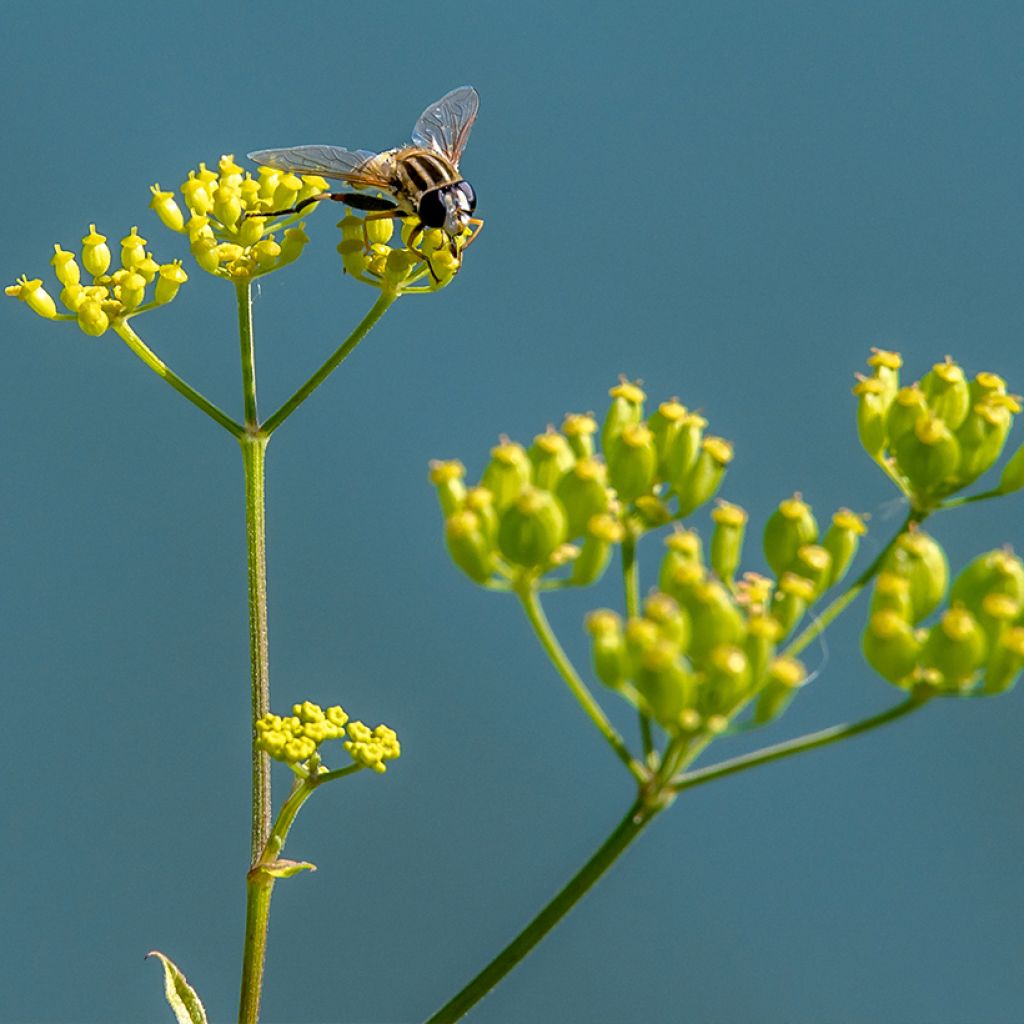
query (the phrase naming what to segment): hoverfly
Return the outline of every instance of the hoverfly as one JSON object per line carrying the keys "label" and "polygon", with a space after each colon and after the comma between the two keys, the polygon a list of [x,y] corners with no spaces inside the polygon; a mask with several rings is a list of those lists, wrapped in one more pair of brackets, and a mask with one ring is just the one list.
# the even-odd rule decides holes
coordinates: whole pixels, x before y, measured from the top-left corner
{"label": "hoverfly", "polygon": [[350,192],[322,193],[306,199],[291,209],[256,215],[267,216],[298,212],[309,204],[325,199],[339,201],[352,208],[368,212],[368,219],[415,216],[419,222],[409,239],[409,248],[420,255],[434,274],[428,258],[415,248],[413,242],[427,228],[441,229],[449,239],[452,255],[458,257],[456,239],[471,223],[477,228],[466,244],[473,240],[484,222],[471,216],[477,204],[473,187],[459,174],[459,162],[478,112],[479,96],[473,87],[463,86],[449,92],[424,110],[413,129],[411,144],[377,153],[325,145],[312,145],[255,151],[247,155],[258,164],[300,175],[314,175],[339,180],[358,189],[375,189],[388,193],[392,198]]}

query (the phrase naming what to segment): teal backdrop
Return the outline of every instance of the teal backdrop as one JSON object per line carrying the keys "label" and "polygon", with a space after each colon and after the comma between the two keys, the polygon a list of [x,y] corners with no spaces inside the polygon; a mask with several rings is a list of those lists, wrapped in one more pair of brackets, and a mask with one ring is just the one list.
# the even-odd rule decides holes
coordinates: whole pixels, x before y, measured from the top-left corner
{"label": "teal backdrop", "polygon": [[[399,302],[354,356],[276,435],[268,457],[271,660],[275,708],[307,697],[398,729],[405,753],[384,778],[365,774],[321,792],[301,813],[287,851],[320,867],[276,889],[263,1017],[270,1024],[415,1022],[428,1016],[489,959],[589,855],[630,803],[630,779],[567,695],[512,600],[474,588],[448,561],[426,468],[431,457],[462,457],[475,477],[501,432],[526,442],[569,410],[602,410],[619,373],[643,379],[654,402],[677,394],[737,446],[722,495],[748,508],[755,525],[796,489],[825,517],[844,503],[872,516],[867,558],[901,521],[893,489],[857,446],[851,385],[872,344],[902,350],[910,380],[950,352],[970,371],[995,370],[1024,392],[1024,7],[1007,2],[343,4],[150,5],[38,3],[7,10],[0,47],[4,131],[2,279],[48,274],[53,242],[74,246],[93,222],[116,241],[135,223],[161,260],[187,253],[147,208],[151,182],[175,188],[198,162],[266,147],[323,142],[364,149],[401,145],[428,102],[463,82],[479,88],[482,112],[462,164],[488,226],[449,290]],[[3,733],[0,1022],[168,1022],[154,946],[181,964],[217,1022],[235,1017],[248,837],[248,660],[241,459],[235,443],[144,368],[112,334],[97,339],[0,303],[0,573]],[[993,701],[944,702],[892,728],[693,791],[661,818],[565,923],[471,1017],[482,1024],[668,1022],[988,1024],[1021,1021],[1024,949],[1024,692]],[[274,409],[349,332],[375,296],[340,273],[333,207],[308,218],[311,243],[300,263],[262,283],[255,308],[262,408]],[[189,265],[191,280],[172,307],[138,320],[139,332],[176,370],[237,416],[240,396],[232,289]],[[722,755],[884,709],[899,698],[860,659],[861,602],[807,659],[822,674],[770,733],[721,745]],[[984,548],[1024,543],[1024,497],[945,515],[934,527],[956,566]],[[587,592],[552,596],[549,612],[570,653],[586,665],[585,610],[618,601],[615,579]],[[633,715],[608,698],[615,722],[633,739]],[[658,554],[653,540],[641,553],[646,588]],[[746,566],[763,569],[754,526]]]}

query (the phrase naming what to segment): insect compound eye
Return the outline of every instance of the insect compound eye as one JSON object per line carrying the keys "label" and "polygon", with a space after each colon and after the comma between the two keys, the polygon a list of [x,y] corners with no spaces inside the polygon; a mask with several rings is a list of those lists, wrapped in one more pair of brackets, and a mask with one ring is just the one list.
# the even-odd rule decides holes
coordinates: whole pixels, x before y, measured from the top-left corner
{"label": "insect compound eye", "polygon": [[456,190],[460,193],[464,201],[464,209],[471,213],[475,211],[476,207],[476,196],[473,188],[468,181],[462,180],[455,186]]}
{"label": "insect compound eye", "polygon": [[421,222],[428,228],[444,228],[447,216],[447,206],[441,194],[442,189],[434,189],[423,194],[419,201],[417,213]]}

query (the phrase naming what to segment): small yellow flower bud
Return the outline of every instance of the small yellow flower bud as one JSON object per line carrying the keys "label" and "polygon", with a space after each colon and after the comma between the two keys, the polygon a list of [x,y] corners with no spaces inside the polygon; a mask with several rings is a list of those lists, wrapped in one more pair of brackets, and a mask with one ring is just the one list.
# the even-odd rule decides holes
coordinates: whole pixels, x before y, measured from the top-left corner
{"label": "small yellow flower bud", "polygon": [[109,328],[109,319],[98,300],[86,299],[79,306],[76,312],[78,325],[85,334],[92,336],[100,336]]}
{"label": "small yellow flower bud", "polygon": [[91,224],[89,233],[83,238],[82,263],[87,272],[96,277],[106,274],[111,262],[111,255],[110,250],[106,243],[106,237],[97,232],[94,224]]}
{"label": "small yellow flower bud", "polygon": [[365,219],[365,228],[366,236],[371,243],[386,244],[390,242],[394,233],[394,219],[390,218]]}
{"label": "small yellow flower bud", "polygon": [[301,227],[293,227],[285,230],[281,244],[281,249],[277,264],[279,268],[297,259],[309,241],[309,237]]}
{"label": "small yellow flower bud", "polygon": [[181,285],[187,281],[187,275],[181,266],[181,262],[177,260],[160,267],[159,274],[154,293],[154,301],[158,304],[166,304],[174,299]]}
{"label": "small yellow flower bud", "polygon": [[216,273],[220,265],[218,246],[214,238],[210,237],[200,237],[190,245],[190,250],[199,267],[209,273]]}
{"label": "small yellow flower bud", "polygon": [[727,467],[734,457],[732,444],[721,437],[709,436],[702,440],[697,458],[690,469],[674,485],[678,495],[679,515],[685,516],[712,499],[720,486]]}
{"label": "small yellow flower bud", "polygon": [[711,516],[714,526],[711,542],[710,557],[711,566],[720,578],[730,584],[740,563],[745,527],[748,517],[746,512],[739,506],[720,499],[716,508],[712,510]]}
{"label": "small yellow flower bud", "polygon": [[643,406],[646,396],[639,384],[630,382],[622,377],[619,384],[610,389],[609,393],[612,398],[612,402],[606,415],[601,434],[601,444],[607,460],[617,444],[625,426],[639,424],[643,418]]}
{"label": "small yellow flower bud", "polygon": [[361,278],[368,268],[367,261],[362,242],[354,239],[343,239],[336,248],[341,257],[344,270],[354,277]]}
{"label": "small yellow flower bud", "polygon": [[235,232],[235,239],[241,246],[252,246],[258,244],[263,237],[265,219],[260,217],[249,217],[240,221]]}
{"label": "small yellow flower bud", "polygon": [[189,179],[181,184],[181,192],[187,206],[194,215],[204,217],[212,211],[214,206],[213,199],[209,190],[207,181],[197,177],[195,172],[189,172]]}
{"label": "small yellow flower bud", "polygon": [[5,292],[8,296],[17,298],[23,301],[36,313],[44,318],[51,319],[58,315],[55,302],[42,286],[41,279],[28,279],[24,276],[19,278],[16,284],[6,288]]}
{"label": "small yellow flower bud", "polygon": [[132,269],[146,258],[146,240],[139,236],[137,227],[133,226],[129,234],[121,240],[121,261],[123,268]]}
{"label": "small yellow flower bud", "polygon": [[179,232],[183,231],[184,223],[184,214],[175,199],[173,192],[161,190],[159,184],[155,184],[150,188],[152,195],[150,205],[163,224],[172,231]]}
{"label": "small yellow flower bud", "polygon": [[125,276],[120,284],[118,296],[119,300],[126,311],[132,310],[141,304],[145,296],[146,281],[141,275],[132,273]]}
{"label": "small yellow flower bud", "polygon": [[81,272],[73,253],[62,249],[59,245],[54,245],[55,254],[51,261],[55,274],[62,285],[67,286],[80,284]]}
{"label": "small yellow flower bud", "polygon": [[271,239],[263,239],[251,247],[251,253],[258,271],[263,272],[268,271],[275,266],[281,251],[280,245]]}
{"label": "small yellow flower bud", "polygon": [[462,508],[466,495],[466,487],[464,482],[465,468],[459,460],[431,460],[429,467],[429,480],[437,489],[438,497],[443,513],[448,517]]}
{"label": "small yellow flower bud", "polygon": [[235,162],[232,154],[221,155],[218,164],[219,176],[222,183],[237,187],[241,184],[243,177],[244,169]]}
{"label": "small yellow flower bud", "polygon": [[213,212],[215,217],[226,227],[230,229],[235,227],[242,214],[240,193],[238,187],[223,183],[216,189],[213,195]]}
{"label": "small yellow flower bud", "polygon": [[89,298],[86,288],[81,285],[68,285],[61,292],[59,297],[61,302],[66,308],[72,312],[76,312],[82,303]]}
{"label": "small yellow flower bud", "polygon": [[[269,210],[278,210],[289,209],[296,203],[296,199],[302,187],[302,181],[299,176],[289,173],[282,173],[267,177],[261,182],[260,191],[263,196],[270,196],[271,200]],[[273,186],[271,191],[267,191],[271,185]]]}

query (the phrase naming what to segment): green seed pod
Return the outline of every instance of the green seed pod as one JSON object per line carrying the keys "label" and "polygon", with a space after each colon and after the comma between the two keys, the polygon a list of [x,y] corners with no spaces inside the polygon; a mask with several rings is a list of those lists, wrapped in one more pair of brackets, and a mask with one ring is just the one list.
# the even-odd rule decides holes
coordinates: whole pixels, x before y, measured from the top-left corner
{"label": "green seed pod", "polygon": [[970,386],[961,367],[948,356],[944,362],[936,364],[924,377],[920,383],[931,411],[946,424],[950,431],[956,431],[967,416],[971,403]]}
{"label": "green seed pod", "polygon": [[552,555],[566,540],[566,515],[560,503],[548,492],[526,486],[516,500],[500,514],[498,532],[498,546],[502,553],[513,563],[528,568],[540,568],[546,565]]}
{"label": "green seed pod", "polygon": [[604,684],[614,689],[619,689],[629,677],[629,660],[620,616],[611,610],[599,609],[590,613],[585,620],[585,625],[592,638],[592,649],[595,673]]}
{"label": "green seed pod", "polygon": [[758,724],[764,724],[778,718],[787,708],[800,688],[808,682],[806,670],[800,661],[792,658],[782,657],[772,662],[768,672],[768,680],[760,694],[754,710],[754,721]]}
{"label": "green seed pod", "polygon": [[894,396],[899,387],[899,371],[903,362],[900,353],[872,347],[872,353],[867,362],[874,372],[874,378],[881,382],[890,396]]}
{"label": "green seed pod", "polygon": [[635,685],[644,698],[651,713],[661,726],[671,733],[677,732],[684,712],[693,707],[697,690],[696,680],[679,658],[673,644],[665,640],[658,640],[644,651],[639,658],[635,678]]}
{"label": "green seed pod", "polygon": [[970,390],[972,402],[983,400],[992,395],[1003,395],[1007,394],[1006,382],[1000,375],[986,371],[980,371],[970,383]]}
{"label": "green seed pod", "polygon": [[899,389],[893,399],[888,412],[886,428],[888,439],[888,446],[891,450],[900,439],[908,433],[912,433],[919,419],[928,414],[927,399],[922,389],[916,383]]}
{"label": "green seed pod", "polygon": [[666,553],[662,561],[659,573],[659,589],[666,592],[677,569],[684,565],[703,566],[703,557],[701,540],[696,531],[677,529],[665,538]]}
{"label": "green seed pod", "polygon": [[682,416],[676,425],[671,438],[666,440],[662,469],[663,477],[673,490],[678,492],[695,464],[700,453],[707,420],[698,414],[690,412]]}
{"label": "green seed pod", "polygon": [[496,560],[494,551],[481,527],[479,517],[469,510],[457,511],[446,520],[445,537],[447,548],[454,563],[473,580],[478,583],[483,583],[490,578],[494,570]]}
{"label": "green seed pod", "polygon": [[877,460],[881,458],[888,443],[887,420],[889,409],[892,403],[892,396],[881,380],[874,378],[860,378],[852,390],[853,394],[858,398],[857,423],[858,434],[862,445],[870,457]]}
{"label": "green seed pod", "polygon": [[521,445],[502,437],[499,444],[491,449],[491,460],[485,469],[481,479],[481,486],[486,487],[494,494],[495,506],[499,512],[504,510],[518,498],[523,489],[529,486],[532,474],[532,469],[529,458]]}
{"label": "green seed pod", "polygon": [[658,456],[652,432],[642,423],[624,425],[619,434],[617,442],[611,449],[606,449],[609,482],[622,502],[631,502],[651,491],[657,474]]}
{"label": "green seed pod", "polygon": [[920,662],[924,667],[936,669],[941,675],[943,689],[961,690],[972,683],[986,660],[988,653],[988,643],[983,630],[967,609],[961,605],[954,605],[947,610],[930,630],[920,656]]}
{"label": "green seed pod", "polygon": [[740,562],[746,522],[748,518],[746,511],[739,506],[720,500],[718,505],[711,513],[714,529],[712,534],[710,555],[712,568],[723,581],[731,584]]}
{"label": "green seed pod", "polygon": [[1001,453],[1012,425],[1013,415],[1019,408],[1012,396],[994,395],[975,403],[956,434],[961,450],[961,458],[956,477],[958,486],[963,487],[974,481],[993,465]]}
{"label": "green seed pod", "polygon": [[797,624],[803,616],[808,606],[814,598],[814,583],[794,573],[784,572],[781,577],[772,601],[771,614],[779,622],[783,635],[787,635]]}
{"label": "green seed pod", "polygon": [[974,614],[978,613],[985,598],[990,594],[1006,595],[1019,604],[1024,602],[1024,563],[1008,549],[997,549],[978,556],[964,567],[954,581],[950,591],[950,603],[961,603]]}
{"label": "green seed pod", "polygon": [[1008,460],[1003,469],[998,487],[998,494],[1008,494],[1024,488],[1024,444],[1022,444]]}
{"label": "green seed pod", "polygon": [[534,486],[553,492],[561,478],[576,462],[575,456],[566,438],[549,426],[546,432],[535,437],[533,444],[527,453],[533,469],[532,477]]}
{"label": "green seed pod", "polygon": [[494,498],[492,492],[483,487],[477,486],[467,490],[464,504],[464,508],[474,513],[478,518],[480,527],[487,541],[492,547],[496,547],[498,524],[498,517],[494,505]]}
{"label": "green seed pod", "polygon": [[717,715],[730,716],[749,695],[751,688],[751,674],[750,665],[744,650],[733,644],[719,644],[710,650],[704,664],[705,677],[700,694],[700,709],[706,716]]}
{"label": "green seed pod", "polygon": [[868,664],[887,681],[906,688],[910,686],[922,645],[921,641],[909,623],[895,611],[883,610],[871,614],[862,638],[862,649]]}
{"label": "green seed pod", "polygon": [[841,508],[833,516],[830,526],[821,542],[833,559],[827,587],[834,586],[844,578],[858,550],[860,539],[867,531],[864,520],[849,509]]}
{"label": "green seed pod", "polygon": [[776,575],[780,576],[790,568],[796,558],[798,549],[807,544],[816,544],[819,536],[818,525],[809,506],[804,502],[797,492],[792,498],[782,501],[766,522],[763,540],[764,552],[769,565]]}
{"label": "green seed pod", "polygon": [[799,547],[791,567],[791,571],[811,582],[814,589],[814,598],[820,596],[827,587],[832,568],[832,556],[825,547],[815,544],[807,544]]}
{"label": "green seed pod", "polygon": [[983,692],[993,695],[1006,692],[1014,687],[1024,665],[1024,627],[1017,626],[1006,630],[998,644],[994,646],[984,672]]}
{"label": "green seed pod", "polygon": [[913,611],[911,623],[916,625],[936,609],[945,594],[949,579],[949,566],[944,550],[933,538],[921,529],[907,531],[899,537],[887,555],[881,568],[903,576],[909,580],[911,605]]}
{"label": "green seed pod", "polygon": [[774,658],[777,644],[782,632],[780,624],[770,615],[758,614],[747,618],[747,636],[744,650],[750,665],[752,686],[756,689],[764,684],[768,668]]}
{"label": "green seed pod", "polygon": [[895,612],[910,623],[913,617],[913,608],[910,592],[910,580],[892,571],[881,571],[876,578],[871,600],[870,609],[872,614],[883,610]]}
{"label": "green seed pod", "polygon": [[578,537],[584,534],[591,517],[607,512],[609,505],[607,485],[607,471],[604,463],[592,458],[580,458],[560,480],[555,490],[556,496],[565,508],[568,518],[568,537]]}
{"label": "green seed pod", "polygon": [[605,514],[591,517],[581,550],[574,562],[570,580],[573,586],[588,586],[602,576],[609,562],[613,546],[621,541],[625,532],[624,527],[615,517]]}
{"label": "green seed pod", "polygon": [[689,515],[699,507],[712,499],[720,486],[727,467],[734,457],[732,445],[722,437],[708,436],[703,439],[699,453],[692,467],[674,487],[678,496],[679,509],[678,514],[682,517]]}
{"label": "green seed pod", "polygon": [[612,398],[601,432],[601,444],[606,460],[610,461],[612,453],[617,446],[625,427],[640,424],[643,419],[643,404],[647,396],[638,384],[629,382],[623,378],[618,385],[610,389],[609,394]]}
{"label": "green seed pod", "polygon": [[702,565],[695,563],[680,562],[669,572],[662,572],[659,582],[659,588],[679,602],[681,606],[688,608],[695,599],[696,592],[703,584],[707,578],[707,571]]}
{"label": "green seed pod", "polygon": [[457,460],[432,460],[429,465],[429,480],[436,488],[442,511],[446,517],[452,515],[462,507],[465,499],[466,489],[464,481],[465,467]]}
{"label": "green seed pod", "polygon": [[693,588],[688,600],[679,601],[681,605],[689,614],[691,622],[691,638],[688,655],[700,667],[711,650],[721,644],[742,646],[745,639],[745,627],[744,618],[723,585],[716,580],[706,580]]}
{"label": "green seed pod", "polygon": [[570,413],[565,416],[562,426],[562,431],[577,458],[582,459],[593,457],[595,448],[593,439],[598,427],[595,419],[588,414],[578,414]]}
{"label": "green seed pod", "polygon": [[658,408],[648,419],[647,424],[654,437],[659,459],[659,474],[661,479],[667,480],[667,456],[684,421],[688,414],[688,410],[676,398],[660,404]]}
{"label": "green seed pod", "polygon": [[656,591],[649,596],[644,603],[644,618],[657,626],[663,638],[675,644],[679,652],[685,653],[690,642],[691,626],[688,614],[680,606],[676,600],[664,593]]}
{"label": "green seed pod", "polygon": [[898,470],[907,478],[918,494],[927,495],[949,491],[952,487],[961,458],[960,445],[956,437],[941,419],[929,413],[917,420],[913,430],[906,432],[895,442],[894,453]]}

